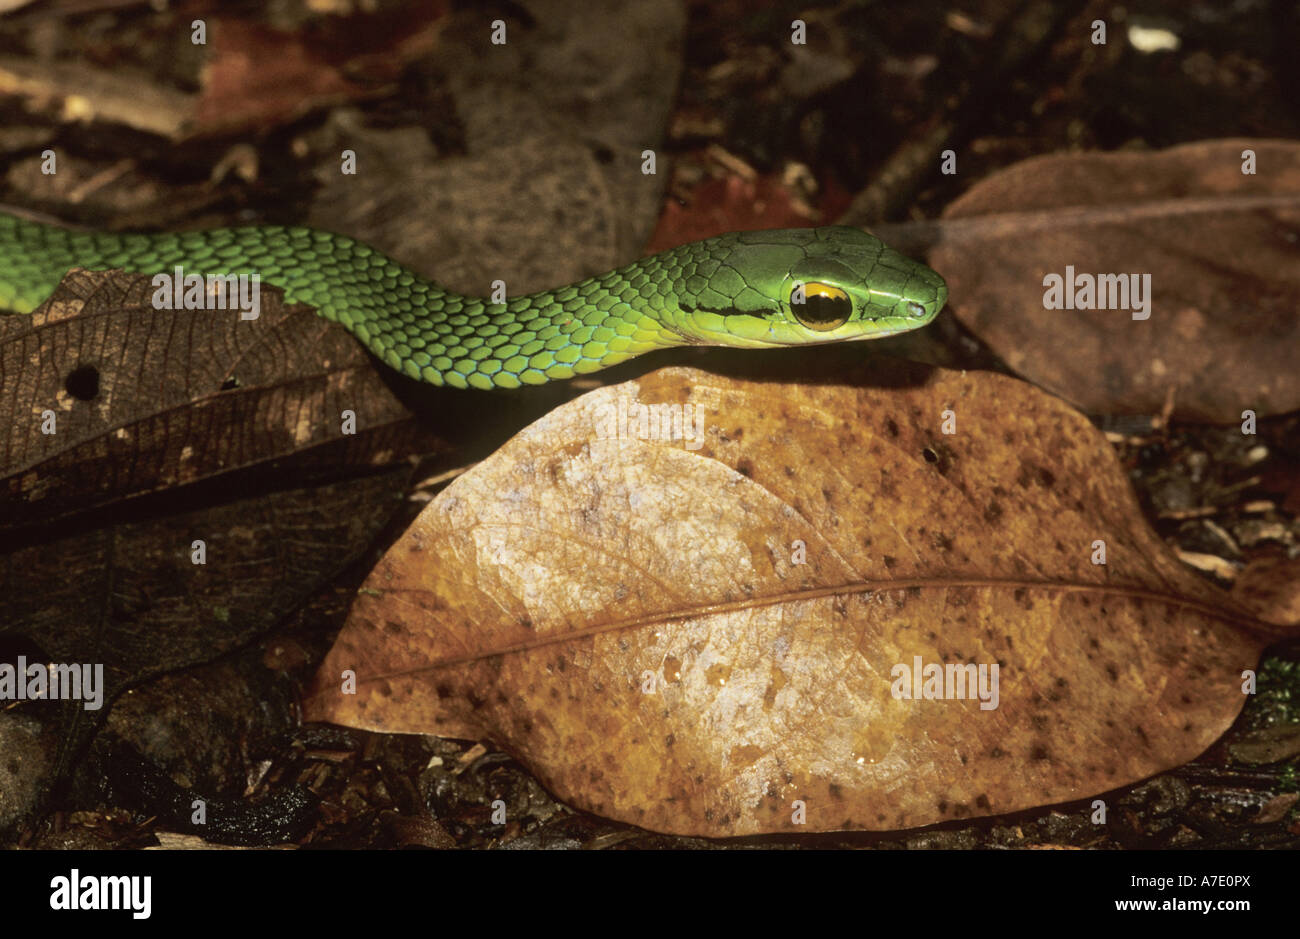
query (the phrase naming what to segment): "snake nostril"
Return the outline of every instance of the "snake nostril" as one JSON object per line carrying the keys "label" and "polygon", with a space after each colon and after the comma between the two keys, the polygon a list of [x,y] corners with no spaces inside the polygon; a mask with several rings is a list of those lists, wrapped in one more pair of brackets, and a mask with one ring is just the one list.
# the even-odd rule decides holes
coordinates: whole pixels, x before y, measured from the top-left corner
{"label": "snake nostril", "polygon": [[908,313],[913,317],[922,317],[926,314],[926,310],[922,304],[915,302],[909,302],[907,306]]}

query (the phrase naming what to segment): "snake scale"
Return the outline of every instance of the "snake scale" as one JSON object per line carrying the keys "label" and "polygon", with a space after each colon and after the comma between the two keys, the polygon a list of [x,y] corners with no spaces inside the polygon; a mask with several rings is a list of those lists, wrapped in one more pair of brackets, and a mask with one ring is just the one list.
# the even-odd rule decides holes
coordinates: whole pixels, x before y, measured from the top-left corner
{"label": "snake scale", "polygon": [[181,268],[200,275],[259,275],[261,281],[283,288],[287,302],[309,304],[322,316],[345,327],[383,362],[413,379],[462,388],[511,388],[592,373],[653,349],[688,344],[762,348],[877,338],[917,328],[931,321],[946,301],[947,289],[940,275],[856,228],[836,227],[733,233],[686,244],[570,285],[495,302],[456,293],[420,276],[356,239],[301,227],[262,226],[160,234],[77,232],[0,214],[0,308],[27,314],[45,300],[70,268],[119,269],[150,274]]}

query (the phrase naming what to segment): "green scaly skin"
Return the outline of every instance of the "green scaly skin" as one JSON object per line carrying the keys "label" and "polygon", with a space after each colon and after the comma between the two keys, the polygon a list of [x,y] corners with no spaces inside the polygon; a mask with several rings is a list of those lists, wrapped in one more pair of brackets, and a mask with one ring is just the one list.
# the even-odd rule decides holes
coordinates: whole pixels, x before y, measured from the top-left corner
{"label": "green scaly skin", "polygon": [[[767,347],[879,338],[928,324],[946,301],[947,290],[941,276],[857,229],[838,227],[728,234],[688,244],[578,283],[493,304],[441,288],[354,239],[304,228],[265,226],[170,234],[77,233],[0,214],[0,308],[26,314],[45,301],[70,267],[172,274],[179,265],[186,275],[259,275],[261,282],[282,287],[287,301],[311,305],[324,318],[342,324],[386,364],[414,379],[462,388],[511,388],[592,373],[653,349],[689,344]],[[852,314],[844,324],[824,331],[802,325],[790,301],[793,288],[804,281],[839,286],[852,300]]]}

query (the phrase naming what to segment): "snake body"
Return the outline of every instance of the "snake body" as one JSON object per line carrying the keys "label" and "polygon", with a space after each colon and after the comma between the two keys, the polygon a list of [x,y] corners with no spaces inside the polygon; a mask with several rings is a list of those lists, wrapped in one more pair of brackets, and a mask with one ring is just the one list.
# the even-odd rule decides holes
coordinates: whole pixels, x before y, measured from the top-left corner
{"label": "snake body", "polygon": [[653,349],[687,344],[768,347],[876,338],[914,329],[932,320],[948,294],[941,276],[858,229],[839,227],[733,233],[687,244],[567,286],[495,302],[456,293],[423,278],[358,240],[302,227],[263,226],[161,234],[76,232],[0,214],[0,308],[26,314],[47,299],[69,268],[118,269],[151,274],[183,268],[187,275],[259,275],[261,282],[283,288],[287,302],[309,304],[324,318],[341,324],[389,366],[416,380],[463,388],[513,388],[597,371]]}

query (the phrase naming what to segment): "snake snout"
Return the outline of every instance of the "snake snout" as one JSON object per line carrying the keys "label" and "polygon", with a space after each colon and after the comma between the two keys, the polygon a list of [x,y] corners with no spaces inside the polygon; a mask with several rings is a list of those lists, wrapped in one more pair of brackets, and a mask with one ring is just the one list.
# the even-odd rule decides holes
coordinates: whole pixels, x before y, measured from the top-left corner
{"label": "snake snout", "polygon": [[920,282],[914,285],[914,289],[909,290],[909,297],[900,305],[902,314],[913,319],[927,321],[935,316],[945,305],[948,295],[946,283],[940,275],[926,268],[920,276]]}

